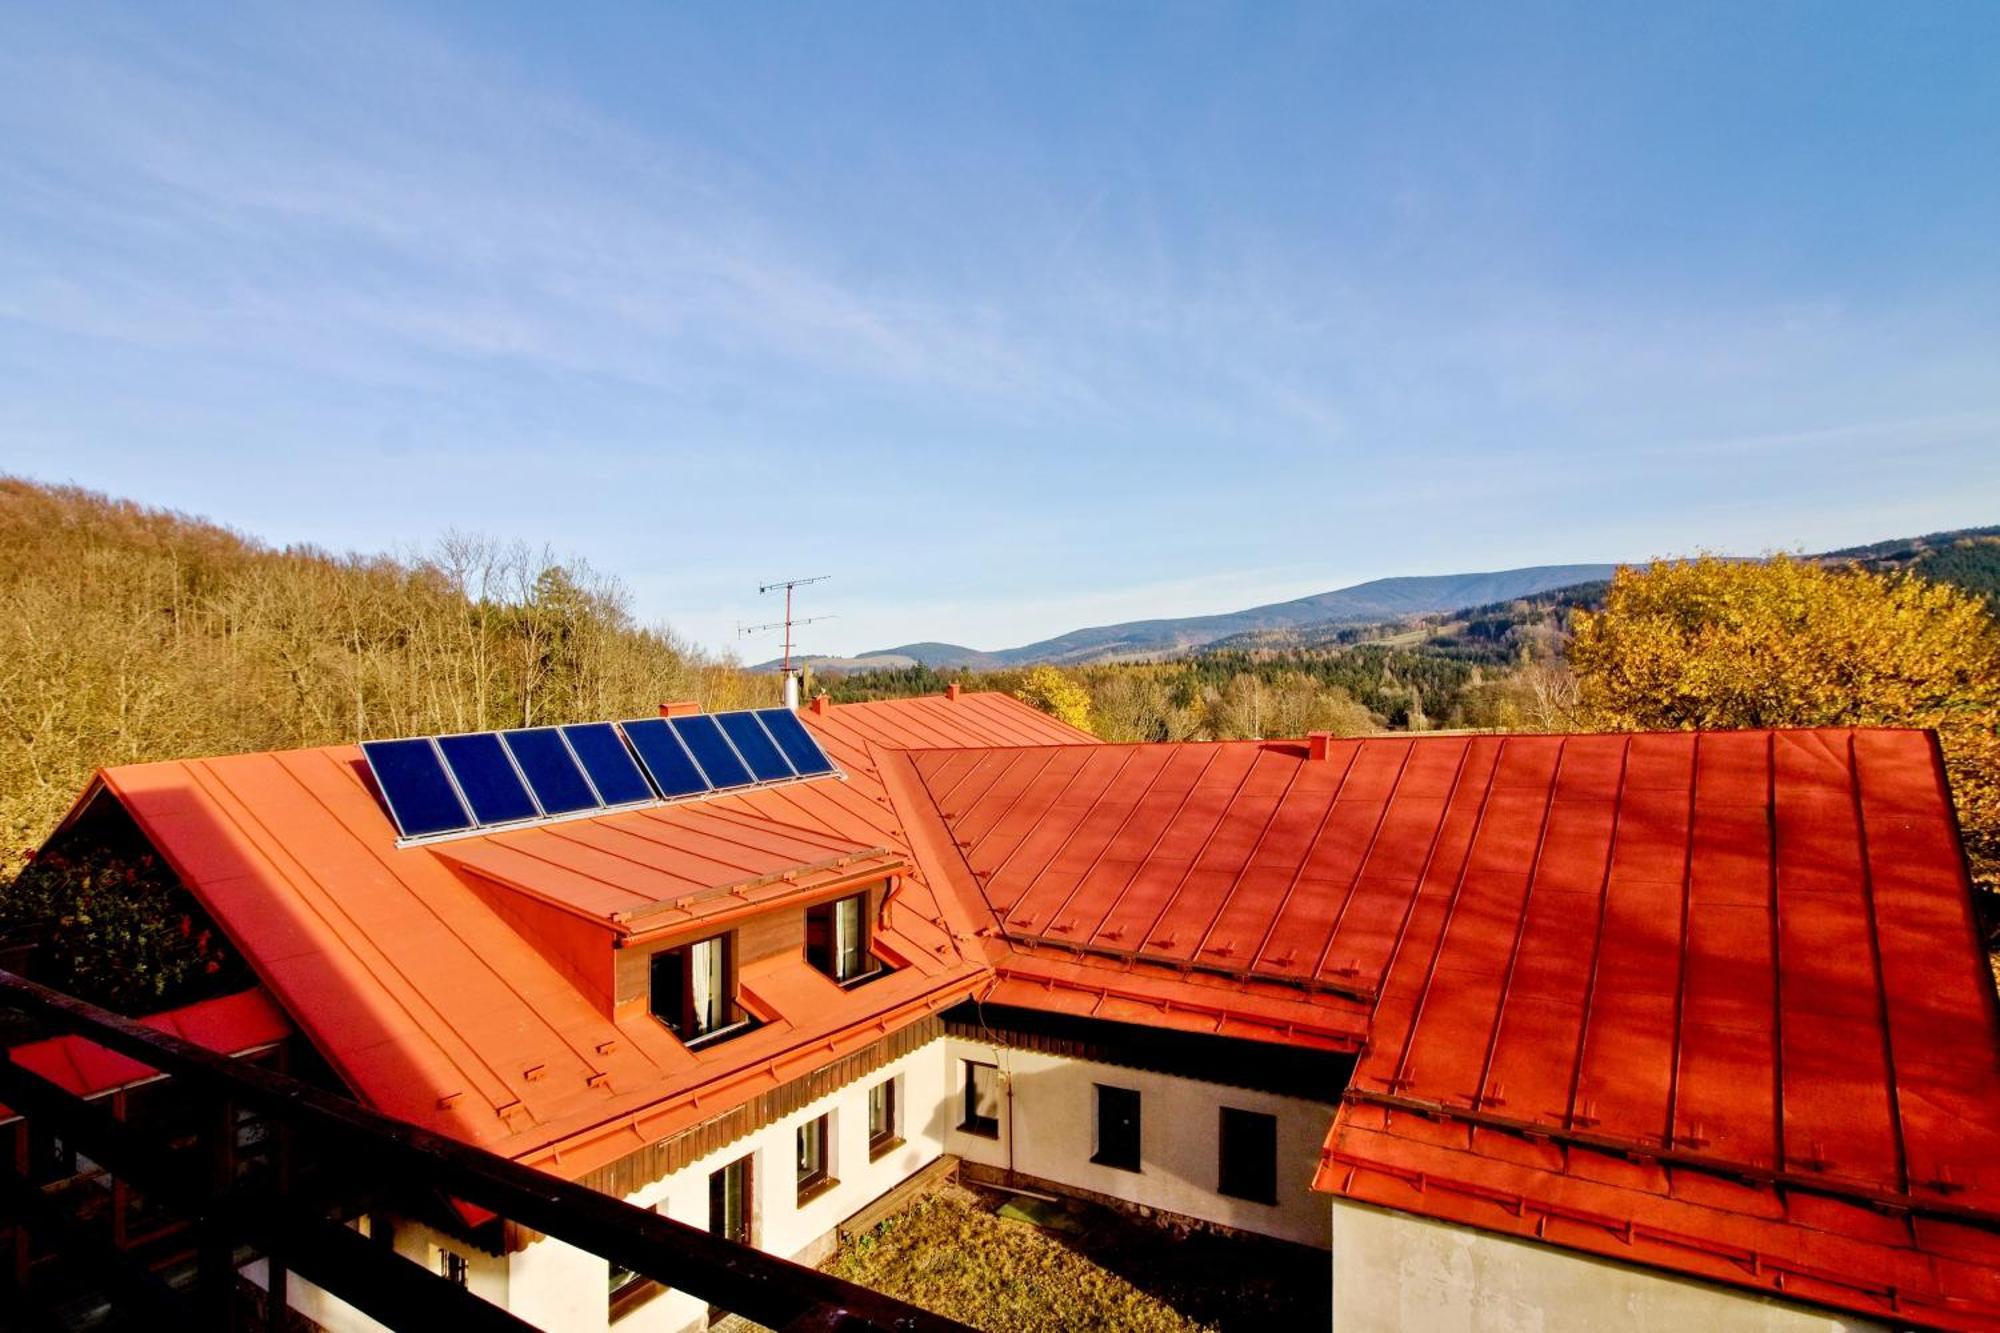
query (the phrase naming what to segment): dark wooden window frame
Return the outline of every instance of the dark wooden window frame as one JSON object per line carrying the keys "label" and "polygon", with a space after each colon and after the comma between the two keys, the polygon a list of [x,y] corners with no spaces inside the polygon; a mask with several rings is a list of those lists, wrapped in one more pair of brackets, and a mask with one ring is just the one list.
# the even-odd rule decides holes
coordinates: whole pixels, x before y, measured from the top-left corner
{"label": "dark wooden window frame", "polygon": [[1095,1102],[1094,1115],[1095,1141],[1091,1161],[1095,1164],[1136,1173],[1142,1169],[1142,1099],[1139,1090],[1114,1085],[1094,1084]]}
{"label": "dark wooden window frame", "polygon": [[[870,952],[873,933],[871,893],[866,890],[814,905],[806,909],[806,958],[813,967],[843,987],[853,987],[878,978],[889,969]],[[855,918],[859,934],[858,971],[842,976],[835,944],[835,923],[839,909],[849,903],[859,903]]]}
{"label": "dark wooden window frame", "polygon": [[[649,960],[649,1012],[688,1047],[695,1048],[741,1034],[756,1026],[737,1000],[737,950],[734,932],[723,932],[656,951]],[[722,949],[722,986],[726,999],[726,1020],[719,1025],[704,1031],[695,1031],[693,979],[688,964],[692,949],[709,942],[719,942]]]}
{"label": "dark wooden window frame", "polygon": [[992,1063],[967,1059],[962,1061],[964,1084],[962,1102],[962,1118],[958,1128],[964,1132],[995,1139],[999,1138],[999,1121],[997,1116],[981,1115],[977,1109],[977,1070],[990,1070],[997,1094],[999,1079],[999,1067]]}
{"label": "dark wooden window frame", "polygon": [[[871,1162],[904,1145],[905,1140],[900,1135],[900,1108],[896,1076],[891,1076],[871,1086],[868,1092],[869,1132],[868,1144]],[[883,1097],[883,1110],[879,1125],[875,1110],[877,1092]]]}
{"label": "dark wooden window frame", "polygon": [[[1217,1191],[1221,1195],[1267,1205],[1277,1204],[1277,1118],[1274,1114],[1226,1106],[1219,1108],[1218,1130]],[[1253,1141],[1245,1142],[1245,1135],[1254,1135]],[[1256,1160],[1248,1159],[1253,1152]]]}
{"label": "dark wooden window frame", "polygon": [[837,1186],[840,1181],[831,1174],[832,1116],[829,1111],[800,1125],[797,1132],[801,1144],[807,1142],[809,1137],[816,1140],[815,1166],[800,1172],[797,1178],[797,1206],[803,1206]]}
{"label": "dark wooden window frame", "polygon": [[[709,1188],[710,1215],[709,1228],[710,1234],[754,1248],[756,1227],[756,1171],[754,1154],[747,1154],[725,1164],[710,1173]],[[741,1227],[733,1231],[721,1223],[725,1212],[717,1206],[727,1186],[729,1171],[741,1167]],[[728,1311],[711,1303],[710,1310],[711,1322]]]}
{"label": "dark wooden window frame", "polygon": [[470,1263],[466,1256],[446,1246],[433,1246],[437,1254],[437,1272],[444,1279],[461,1288],[469,1288]]}

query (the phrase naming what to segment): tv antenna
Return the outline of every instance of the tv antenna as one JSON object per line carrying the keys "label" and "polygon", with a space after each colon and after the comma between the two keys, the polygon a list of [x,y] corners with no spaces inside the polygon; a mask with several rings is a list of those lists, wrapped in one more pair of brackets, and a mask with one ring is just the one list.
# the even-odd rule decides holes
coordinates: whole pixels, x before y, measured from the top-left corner
{"label": "tv antenna", "polygon": [[830,615],[799,618],[793,615],[794,592],[796,588],[827,580],[832,576],[822,575],[774,581],[760,585],[758,590],[761,595],[783,588],[785,595],[785,612],[783,620],[750,627],[739,627],[739,637],[781,628],[784,632],[782,671],[785,681],[785,691],[788,705],[797,707],[797,686],[793,675],[791,662],[794,639],[793,628],[837,617]]}

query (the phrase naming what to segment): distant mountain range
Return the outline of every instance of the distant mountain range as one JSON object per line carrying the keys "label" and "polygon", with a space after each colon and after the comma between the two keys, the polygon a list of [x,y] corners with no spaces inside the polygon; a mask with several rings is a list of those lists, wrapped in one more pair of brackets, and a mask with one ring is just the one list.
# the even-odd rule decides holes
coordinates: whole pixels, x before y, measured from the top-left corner
{"label": "distant mountain range", "polygon": [[1289,601],[1215,615],[1145,620],[1082,629],[1019,647],[988,651],[940,642],[917,642],[846,657],[810,657],[816,670],[860,670],[913,666],[994,669],[1044,663],[1072,665],[1176,656],[1238,635],[1315,626],[1380,622],[1512,600],[1563,587],[1608,579],[1616,567],[1610,564],[1576,564],[1463,574],[1385,578]]}
{"label": "distant mountain range", "polygon": [[[1531,598],[1539,603],[1592,605],[1617,567],[1611,564],[1576,564],[1465,574],[1384,578],[1303,598],[1216,615],[1146,620],[1083,629],[1015,648],[986,651],[940,642],[917,642],[849,657],[808,657],[816,669],[839,671],[904,668],[917,665],[987,670],[1039,664],[1076,665],[1170,657],[1206,649],[1308,649],[1354,637],[1355,628],[1460,612],[1506,617],[1508,604]],[[1912,570],[1985,596],[2000,608],[2000,525],[1899,538],[1807,557],[1828,562],[1852,562],[1881,571]],[[776,669],[776,660],[752,669]],[[1547,614],[1547,605],[1529,614]]]}

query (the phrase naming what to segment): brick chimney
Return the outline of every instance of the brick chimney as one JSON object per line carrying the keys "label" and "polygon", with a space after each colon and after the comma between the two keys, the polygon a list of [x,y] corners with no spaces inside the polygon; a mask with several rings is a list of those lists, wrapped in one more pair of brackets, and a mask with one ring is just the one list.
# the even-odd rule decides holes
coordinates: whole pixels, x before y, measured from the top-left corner
{"label": "brick chimney", "polygon": [[1330,756],[1333,734],[1326,731],[1314,731],[1307,734],[1308,758],[1313,761],[1326,761]]}
{"label": "brick chimney", "polygon": [[698,701],[682,700],[680,701],[662,702],[659,706],[659,715],[664,718],[682,716],[700,713],[702,709]]}
{"label": "brick chimney", "polygon": [[825,691],[819,691],[810,702],[811,710],[817,715],[823,715],[828,712],[830,704],[829,694]]}
{"label": "brick chimney", "polygon": [[948,684],[945,694],[948,701],[954,701],[958,699],[961,693],[961,685],[958,681],[953,681]]}

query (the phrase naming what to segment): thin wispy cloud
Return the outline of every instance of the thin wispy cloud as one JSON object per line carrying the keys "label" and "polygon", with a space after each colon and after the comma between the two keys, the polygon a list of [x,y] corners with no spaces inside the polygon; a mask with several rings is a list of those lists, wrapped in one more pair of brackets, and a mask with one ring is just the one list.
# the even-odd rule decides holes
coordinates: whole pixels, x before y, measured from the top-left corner
{"label": "thin wispy cloud", "polygon": [[[73,106],[63,137],[21,136],[30,150],[4,174],[21,204],[52,227],[91,223],[138,262],[10,281],[7,315],[69,333],[285,356],[322,369],[334,334],[395,353],[503,360],[668,387],[690,374],[665,353],[694,347],[719,359],[742,347],[820,371],[961,388],[1016,389],[1037,374],[1015,347],[942,308],[869,296],[821,273],[756,212],[757,182],[670,141],[639,140],[626,128],[420,41],[378,39],[334,48],[366,59],[333,78],[320,50],[263,48],[283,69],[232,101],[227,73],[190,55],[174,78],[135,65],[130,45],[40,63],[24,51],[6,72],[20,102]],[[355,107],[330,142],[317,93]],[[186,264],[170,275],[148,263],[161,247]],[[163,25],[147,43],[186,40]]]}
{"label": "thin wispy cloud", "polygon": [[[1204,611],[1382,573],[1638,556],[1696,546],[1881,536],[1835,486],[1869,494],[1886,521],[1979,522],[1999,510],[1999,269],[1969,219],[1993,216],[1997,187],[1968,168],[1997,137],[1977,116],[1978,70],[1919,89],[1876,77],[1864,46],[1927,41],[1926,58],[1964,63],[1977,35],[1767,30],[1714,50],[1714,28],[1662,19],[1644,46],[1578,14],[1514,22],[1266,11],[1259,21],[1041,11],[633,13],[576,22],[471,9],[187,12],[134,5],[0,16],[0,446],[8,465],[204,511],[280,540],[400,546],[454,525],[571,548],[632,581],[644,611],[720,647],[756,580],[792,563],[841,565],[844,648],[937,636],[942,616],[987,646],[1059,632],[1088,607]],[[1793,94],[1824,85],[1902,129],[1895,144],[1797,114]],[[1673,75],[1695,49],[1716,69],[1699,97]]]}

